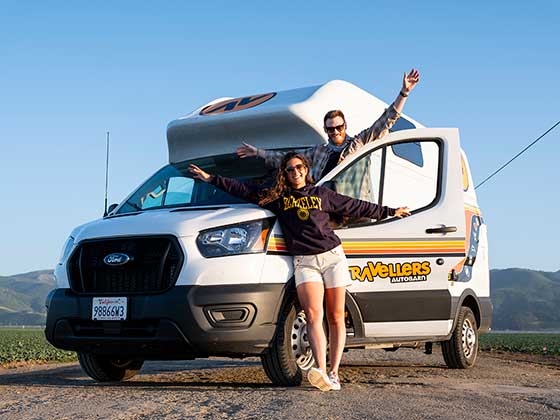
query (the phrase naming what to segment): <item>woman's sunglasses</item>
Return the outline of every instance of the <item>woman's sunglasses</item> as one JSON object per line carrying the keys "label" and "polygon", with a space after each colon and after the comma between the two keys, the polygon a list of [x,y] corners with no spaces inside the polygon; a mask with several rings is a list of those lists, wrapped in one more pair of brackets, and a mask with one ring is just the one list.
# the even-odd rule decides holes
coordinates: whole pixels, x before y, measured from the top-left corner
{"label": "woman's sunglasses", "polygon": [[301,164],[295,164],[297,165],[287,167],[286,166],[285,171],[289,173],[293,173],[297,170],[299,172],[301,172],[305,167],[305,165]]}

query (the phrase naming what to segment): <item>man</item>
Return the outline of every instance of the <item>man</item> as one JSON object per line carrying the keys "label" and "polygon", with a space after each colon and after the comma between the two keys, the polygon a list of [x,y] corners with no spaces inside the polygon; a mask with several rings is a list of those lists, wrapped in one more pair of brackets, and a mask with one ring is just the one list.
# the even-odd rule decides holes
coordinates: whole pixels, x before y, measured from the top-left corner
{"label": "man", "polygon": [[[327,144],[322,144],[306,149],[303,154],[311,164],[311,177],[316,181],[320,179],[346,157],[353,153],[366,144],[384,136],[398,119],[408,96],[418,83],[420,78],[420,72],[413,68],[408,75],[404,72],[401,90],[395,100],[371,126],[353,137],[348,136],[346,132],[347,127],[344,115],[340,110],[329,111],[324,117],[324,128],[329,140]],[[255,156],[265,159],[266,165],[272,167],[278,167],[286,153],[259,149],[247,143],[243,143],[236,151],[238,156],[242,158]]]}

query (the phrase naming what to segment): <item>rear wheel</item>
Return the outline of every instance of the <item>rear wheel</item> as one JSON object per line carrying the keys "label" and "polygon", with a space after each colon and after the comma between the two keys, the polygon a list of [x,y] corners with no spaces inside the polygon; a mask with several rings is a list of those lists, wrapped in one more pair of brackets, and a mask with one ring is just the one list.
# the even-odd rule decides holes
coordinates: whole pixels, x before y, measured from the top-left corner
{"label": "rear wheel", "polygon": [[78,358],[81,368],[93,379],[102,382],[111,382],[125,380],[135,376],[140,370],[144,362],[143,360],[125,359],[121,359],[117,357],[110,357],[97,355],[90,353],[86,353],[78,352]]}
{"label": "rear wheel", "polygon": [[460,310],[456,325],[451,337],[448,341],[441,342],[441,346],[444,359],[449,368],[458,369],[465,369],[474,366],[477,357],[478,349],[478,329],[475,317],[471,309],[463,306]]}
{"label": "rear wheel", "polygon": [[261,361],[264,369],[267,375],[272,382],[277,385],[288,386],[296,386],[301,384],[303,375],[302,372],[311,368],[314,364],[314,360],[307,334],[307,325],[304,312],[300,307],[295,296],[286,306],[282,312],[279,319],[276,333],[271,345],[267,353],[261,356]]}

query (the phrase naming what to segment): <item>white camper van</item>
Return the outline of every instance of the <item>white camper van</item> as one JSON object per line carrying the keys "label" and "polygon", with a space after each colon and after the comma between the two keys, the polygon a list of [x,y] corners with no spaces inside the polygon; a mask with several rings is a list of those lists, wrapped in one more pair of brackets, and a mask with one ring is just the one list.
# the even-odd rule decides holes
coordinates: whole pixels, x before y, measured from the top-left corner
{"label": "white camper van", "polygon": [[[102,218],[73,229],[55,271],[57,286],[47,297],[46,337],[55,347],[76,351],[85,373],[99,381],[118,381],[136,375],[145,360],[259,356],[268,377],[275,384],[296,385],[302,382],[302,372],[314,364],[306,333],[306,321],[295,294],[292,260],[286,251],[282,232],[273,214],[192,178],[187,166],[192,162],[209,172],[266,185],[274,174],[259,158],[238,159],[234,149],[244,141],[265,149],[292,150],[327,142],[322,126],[324,113],[332,109],[343,109],[350,133],[356,133],[372,124],[388,105],[348,82],[334,80],[323,85],[237,98],[220,98],[168,124],[169,162]],[[344,194],[391,207],[406,205],[412,209],[411,217],[379,220],[339,220],[337,230],[349,262],[353,284],[347,289],[346,306],[347,349],[421,347],[431,353],[432,343],[440,343],[444,359],[449,368],[467,368],[475,365],[479,333],[489,330],[492,308],[490,300],[487,231],[477,201],[466,156],[460,147],[457,128],[426,128],[403,114],[388,135],[358,150],[318,182]]]}

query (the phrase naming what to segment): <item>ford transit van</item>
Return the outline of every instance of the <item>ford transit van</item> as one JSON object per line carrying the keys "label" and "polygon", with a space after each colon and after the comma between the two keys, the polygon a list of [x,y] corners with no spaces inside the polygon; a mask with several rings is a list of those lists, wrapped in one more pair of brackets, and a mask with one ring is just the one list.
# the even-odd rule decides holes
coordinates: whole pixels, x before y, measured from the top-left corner
{"label": "ford transit van", "polygon": [[[145,360],[206,358],[211,356],[260,357],[266,374],[275,385],[297,385],[314,362],[306,332],[306,320],[295,293],[292,259],[287,252],[282,232],[273,213],[231,196],[209,184],[194,180],[187,167],[191,162],[209,172],[264,185],[273,183],[274,173],[261,158],[238,159],[234,150],[244,141],[264,149],[296,150],[327,142],[322,126],[324,113],[332,109],[343,109],[350,133],[357,133],[377,119],[388,105],[362,89],[343,81],[332,81],[322,85],[242,97],[218,99],[167,125],[169,163],[149,178],[104,217],[73,229],[55,271],[56,287],[47,298],[46,338],[57,348],[75,351],[86,374],[99,381],[119,381],[137,374]],[[467,158],[461,148],[457,128],[428,128],[403,114],[388,135],[361,148],[317,182],[349,196],[393,207],[407,205],[413,214],[406,218],[332,220],[349,261],[352,284],[346,291],[347,350],[370,348],[393,350],[403,347],[422,348],[429,353],[438,344],[449,368],[469,368],[476,363],[479,333],[489,330],[492,311],[490,298],[487,230],[477,200]]]}

